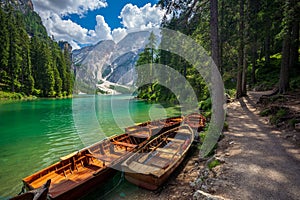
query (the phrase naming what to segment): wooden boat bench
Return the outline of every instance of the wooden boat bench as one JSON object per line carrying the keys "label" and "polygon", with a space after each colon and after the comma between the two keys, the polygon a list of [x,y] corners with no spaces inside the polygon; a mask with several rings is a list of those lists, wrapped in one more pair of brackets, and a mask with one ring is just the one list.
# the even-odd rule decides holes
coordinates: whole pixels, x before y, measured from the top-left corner
{"label": "wooden boat bench", "polygon": [[178,143],[184,143],[184,140],[173,138],[169,138],[168,136],[167,140],[170,141]]}
{"label": "wooden boat bench", "polygon": [[175,149],[165,148],[156,148],[155,150],[159,152],[170,154],[175,154],[178,152],[173,150]]}
{"label": "wooden boat bench", "polygon": [[138,145],[127,143],[123,142],[113,141],[113,144],[116,145],[120,145],[125,147],[126,148],[126,152],[128,147],[132,148],[136,148]]}
{"label": "wooden boat bench", "polygon": [[165,169],[170,165],[171,161],[170,159],[163,158],[161,157],[155,156],[151,158],[147,163],[147,165],[151,165],[152,166],[162,168],[160,169]]}
{"label": "wooden boat bench", "polygon": [[120,157],[120,155],[112,154],[103,154],[105,155],[101,154],[93,154],[93,157],[101,161],[102,161],[103,165],[102,167],[103,167],[106,165],[106,161],[107,162],[111,163],[116,160]]}
{"label": "wooden boat bench", "polygon": [[157,167],[149,165],[144,164],[134,161],[133,160],[130,164],[130,169],[138,173],[153,173],[153,172],[161,170],[159,167]]}

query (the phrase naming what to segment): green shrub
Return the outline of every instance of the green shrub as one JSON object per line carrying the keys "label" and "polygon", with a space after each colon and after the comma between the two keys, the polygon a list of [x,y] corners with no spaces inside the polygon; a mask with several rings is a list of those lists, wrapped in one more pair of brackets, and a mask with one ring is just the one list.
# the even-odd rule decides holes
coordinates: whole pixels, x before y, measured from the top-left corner
{"label": "green shrub", "polygon": [[300,77],[296,77],[298,78],[294,78],[290,80],[290,87],[292,90],[299,89],[300,87]]}
{"label": "green shrub", "polygon": [[203,142],[206,136],[206,132],[201,132],[200,134],[199,132],[200,142],[200,143],[204,143]]}
{"label": "green shrub", "polygon": [[6,99],[11,100],[9,99],[14,100],[22,99],[24,98],[22,94],[18,93],[14,93],[8,92],[0,91],[0,99]]}
{"label": "green shrub", "polygon": [[268,116],[271,114],[271,109],[267,108],[268,109],[263,110],[258,114],[263,117]]}
{"label": "green shrub", "polygon": [[236,94],[236,89],[226,89],[226,93],[231,97],[229,98],[235,98]]}
{"label": "green shrub", "polygon": [[288,114],[288,111],[285,109],[282,108],[278,110],[275,115],[272,115],[270,119],[270,123],[274,125],[277,125],[280,121],[281,118]]}
{"label": "green shrub", "polygon": [[202,101],[200,101],[199,106],[200,110],[207,111],[209,111],[211,109],[212,103],[211,98],[207,98],[206,100]]}
{"label": "green shrub", "polygon": [[296,125],[297,121],[294,117],[292,120],[291,118],[288,122],[289,127],[291,128],[295,128],[295,123]]}
{"label": "green shrub", "polygon": [[229,126],[228,122],[225,121],[223,127],[223,131],[228,131],[229,130]]}
{"label": "green shrub", "polygon": [[217,166],[221,164],[219,160],[215,160],[211,161],[209,164],[208,162],[208,167],[210,170]]}
{"label": "green shrub", "polygon": [[278,110],[276,114],[277,117],[280,118],[285,117],[283,116],[287,115],[287,113],[288,113],[286,109],[281,108],[281,109]]}

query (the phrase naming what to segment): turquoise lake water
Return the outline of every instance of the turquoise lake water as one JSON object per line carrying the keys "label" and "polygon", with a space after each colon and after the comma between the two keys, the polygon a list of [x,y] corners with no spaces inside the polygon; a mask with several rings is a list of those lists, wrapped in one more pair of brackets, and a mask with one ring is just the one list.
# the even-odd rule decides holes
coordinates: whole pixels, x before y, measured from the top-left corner
{"label": "turquoise lake water", "polygon": [[157,104],[150,104],[143,101],[137,100],[130,96],[123,95],[111,96],[90,96],[84,95],[70,99],[63,99],[59,100],[45,99],[30,101],[6,102],[0,102],[0,199],[6,199],[20,192],[22,185],[22,178],[27,176],[53,163],[58,161],[61,156],[66,155],[111,135],[123,133],[125,127],[144,121],[163,118],[180,114],[180,109],[173,107],[163,107]]}

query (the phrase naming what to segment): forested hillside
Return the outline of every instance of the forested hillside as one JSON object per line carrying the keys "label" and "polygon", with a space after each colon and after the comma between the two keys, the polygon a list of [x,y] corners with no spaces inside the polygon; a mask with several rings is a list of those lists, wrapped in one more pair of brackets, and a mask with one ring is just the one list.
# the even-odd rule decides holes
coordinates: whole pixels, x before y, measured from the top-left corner
{"label": "forested hillside", "polygon": [[59,97],[71,95],[73,86],[73,73],[71,69],[71,52],[68,45],[60,45],[52,39],[48,36],[45,28],[42,24],[40,17],[32,9],[30,0],[27,4],[22,4],[18,1],[1,1],[0,18],[0,86],[1,98],[21,98],[26,96],[53,97]]}
{"label": "forested hillside", "polygon": [[[162,26],[166,28],[179,31],[191,37],[209,52],[222,75],[225,85],[227,94],[238,98],[246,95],[248,89],[261,90],[273,89],[277,92],[283,93],[300,87],[299,44],[299,2],[292,0],[242,0],[238,1],[226,0],[192,0],[184,1],[160,0],[158,5],[167,10]],[[193,67],[183,59],[176,55],[163,51],[159,51],[159,45],[153,35],[149,39],[149,45],[140,56],[137,66],[144,64],[153,62],[168,65],[175,69],[185,76],[194,88],[200,101],[208,98],[209,96],[205,83]],[[145,99],[157,101],[175,101],[175,96],[165,88],[155,83],[151,85],[145,86],[139,90],[139,97]],[[142,76],[140,76],[138,81],[141,81]]]}

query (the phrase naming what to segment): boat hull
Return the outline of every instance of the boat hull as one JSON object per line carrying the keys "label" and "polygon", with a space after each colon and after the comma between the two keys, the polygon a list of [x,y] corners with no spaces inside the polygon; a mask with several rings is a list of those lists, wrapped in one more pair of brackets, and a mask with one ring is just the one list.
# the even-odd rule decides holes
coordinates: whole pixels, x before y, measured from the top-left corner
{"label": "boat hull", "polygon": [[[150,142],[122,163],[122,168],[125,173],[125,178],[130,182],[140,187],[150,190],[156,190],[163,185],[170,176],[174,171],[182,162],[186,156],[194,138],[194,134],[193,130],[186,125],[184,129],[180,127],[168,131],[150,141]],[[185,128],[186,132],[182,134],[182,132]]]}
{"label": "boat hull", "polygon": [[[154,191],[161,187],[167,180],[170,176],[175,170],[181,164],[185,157],[186,157],[187,153],[185,153],[171,169],[166,172],[165,172],[163,176],[159,177],[157,177],[151,174],[147,175],[138,173],[130,172],[126,172],[125,175],[126,180],[140,187],[145,189]],[[131,170],[127,168],[124,170],[129,171]]]}
{"label": "boat hull", "polygon": [[106,183],[106,181],[112,178],[117,172],[118,171],[112,168],[108,168],[104,170],[96,176],[92,177],[88,180],[84,182],[69,190],[67,190],[63,192],[59,195],[57,196],[53,196],[55,195],[51,194],[51,187],[50,190],[50,194],[48,195],[49,199],[56,200],[75,199],[77,199],[93,191],[95,188],[100,186]]}
{"label": "boat hull", "polygon": [[179,126],[182,121],[181,117],[167,118],[164,123],[158,123],[158,121],[148,122],[139,126],[132,127],[123,134],[111,137],[78,151],[66,156],[62,157],[60,161],[33,174],[23,179],[23,182],[27,190],[27,191],[34,190],[40,187],[42,182],[49,179],[53,180],[49,188],[48,198],[56,200],[65,199],[77,199],[87,194],[95,188],[103,184],[114,176],[118,170],[122,170],[120,164],[147,143],[151,137],[174,127]]}

